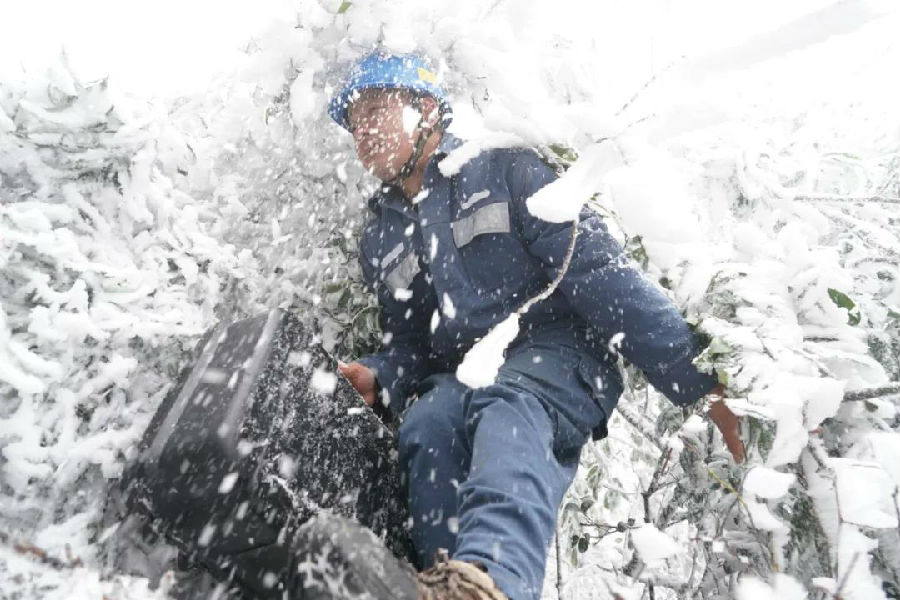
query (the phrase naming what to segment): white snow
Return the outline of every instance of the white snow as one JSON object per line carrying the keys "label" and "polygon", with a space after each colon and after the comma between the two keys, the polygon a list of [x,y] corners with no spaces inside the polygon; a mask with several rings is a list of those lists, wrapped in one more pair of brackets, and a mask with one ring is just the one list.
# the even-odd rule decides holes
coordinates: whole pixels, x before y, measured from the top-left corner
{"label": "white snow", "polygon": [[608,174],[607,184],[612,203],[627,230],[655,243],[682,243],[697,240],[699,232],[694,197],[687,188],[690,165],[677,162],[668,157],[651,156]]}
{"label": "white snow", "polygon": [[895,485],[900,487],[900,437],[892,432],[878,432],[874,431],[867,433],[855,443],[848,455],[858,459],[874,461],[888,474]]}
{"label": "white snow", "polygon": [[785,495],[796,478],[794,474],[790,473],[782,473],[766,467],[760,466],[755,466],[748,471],[743,483],[743,489],[756,495],[762,498],[771,499],[776,499]]}
{"label": "white snow", "polygon": [[1,106],[0,108],[0,133],[7,133],[15,130],[15,125],[14,123],[5,112]]}
{"label": "white snow", "polygon": [[207,524],[203,529],[197,539],[197,544],[201,547],[207,546],[211,542],[216,530],[216,526],[212,524]]}
{"label": "white snow", "polygon": [[894,497],[897,485],[878,463],[864,462],[848,458],[832,458],[830,464],[836,473],[836,490],[839,501],[840,516],[845,522],[864,527],[879,529],[895,529],[899,526]]}
{"label": "white snow", "polygon": [[806,600],[808,596],[802,584],[789,575],[781,573],[775,573],[772,578],[772,585],[752,576],[746,576],[740,579],[736,595],[737,600]]}
{"label": "white snow", "polygon": [[303,368],[309,365],[312,359],[312,354],[304,350],[302,351],[296,351],[290,352],[287,359],[287,363],[290,365]]}
{"label": "white snow", "polygon": [[491,133],[485,132],[481,138],[476,140],[467,140],[460,146],[452,151],[440,161],[439,166],[440,172],[447,177],[457,174],[466,163],[477,156],[486,149],[506,147],[516,147],[524,145],[524,140],[519,135],[504,133]]}
{"label": "white snow", "polygon": [[443,315],[448,319],[454,319],[456,316],[456,310],[454,305],[448,293],[444,293],[443,298],[442,307],[441,307]]}
{"label": "white snow", "polygon": [[816,429],[825,419],[835,416],[844,396],[845,383],[834,379],[820,377],[807,379],[804,383],[803,388],[806,394],[806,411],[804,423],[808,430]]}
{"label": "white snow", "polygon": [[844,524],[840,526],[839,537],[840,543],[837,549],[837,570],[836,577],[839,582],[844,582],[843,595],[849,600],[888,600],[878,578],[870,572],[870,552],[877,547],[878,542],[862,533],[856,526],[849,524]]}
{"label": "white snow", "polygon": [[289,455],[284,454],[278,457],[278,472],[281,477],[288,480],[293,476],[297,468],[297,461]]}
{"label": "white snow", "polygon": [[411,136],[415,131],[416,127],[419,123],[422,116],[421,112],[410,106],[404,106],[402,112],[402,126],[403,130],[406,134]]}
{"label": "white snow", "polygon": [[412,290],[405,288],[396,288],[393,293],[394,298],[399,301],[404,302],[410,300],[413,296]]}
{"label": "white snow", "polygon": [[227,382],[231,376],[231,374],[222,369],[208,368],[201,374],[201,381],[208,384],[219,385]]}
{"label": "white snow", "polygon": [[601,190],[608,173],[611,180],[615,174],[610,172],[623,165],[622,152],[616,144],[610,141],[601,141],[586,149],[575,163],[558,179],[542,188],[527,200],[527,208],[534,215],[546,221],[559,223],[576,219],[582,207],[593,194]]}
{"label": "white snow", "polygon": [[610,336],[608,341],[607,346],[611,353],[616,354],[621,346],[622,342],[625,337],[625,332],[616,332]]}
{"label": "white snow", "polygon": [[233,472],[226,475],[222,480],[217,491],[221,494],[226,494],[232,491],[233,488],[239,477],[239,473]]}
{"label": "white snow", "polygon": [[310,382],[311,388],[317,393],[323,395],[330,395],[335,391],[337,383],[337,375],[334,373],[318,367],[313,373]]}
{"label": "white snow", "polygon": [[786,523],[773,514],[766,504],[747,498],[746,497],[745,503],[753,524],[757,528],[766,531],[780,532],[787,531],[788,528]]}
{"label": "white snow", "polygon": [[645,524],[630,531],[631,539],[636,551],[644,562],[650,563],[668,558],[681,552],[681,547],[676,543],[667,535],[652,524]]}
{"label": "white snow", "polygon": [[705,432],[707,428],[707,425],[703,418],[698,415],[691,415],[682,426],[682,431],[689,434],[699,434]]}
{"label": "white snow", "polygon": [[808,439],[808,432],[836,413],[843,397],[844,383],[830,378],[814,377],[786,372],[779,372],[768,387],[750,394],[749,399],[753,403],[765,405],[772,411],[777,424],[775,441],[767,460],[767,465],[773,467],[794,462]]}
{"label": "white snow", "polygon": [[503,363],[506,349],[519,333],[519,313],[513,313],[496,326],[467,352],[461,363],[457,368],[456,375],[459,381],[472,388],[480,388],[488,386],[494,383],[499,370]]}

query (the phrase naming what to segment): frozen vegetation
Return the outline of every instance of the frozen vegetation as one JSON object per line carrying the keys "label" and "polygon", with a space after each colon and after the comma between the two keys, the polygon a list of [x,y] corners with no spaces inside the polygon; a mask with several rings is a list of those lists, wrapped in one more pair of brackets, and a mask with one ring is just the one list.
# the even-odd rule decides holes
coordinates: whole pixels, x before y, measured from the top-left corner
{"label": "frozen vegetation", "polygon": [[[619,30],[658,27],[664,16],[611,15],[590,3],[567,9],[544,2],[298,1],[296,22],[273,22],[206,94],[164,102],[131,98],[117,89],[115,81],[79,82],[63,58],[48,71],[0,81],[0,598],[166,598],[166,579],[153,591],[141,576],[107,571],[101,517],[109,482],[117,477],[199,336],[215,322],[282,305],[317,320],[330,349],[347,361],[379,344],[374,301],[364,292],[355,262],[356,238],[374,182],[355,162],[349,137],[326,118],[324,105],[347,64],[378,42],[400,52],[420,49],[437,58],[455,101],[454,133],[468,141],[441,163],[447,174],[486,147],[537,146],[566,173],[532,199],[528,208],[548,220],[566,221],[585,203],[604,215],[631,255],[672,297],[709,344],[699,361],[727,384],[731,409],[743,415],[748,461],[735,466],[701,411],[675,409],[626,366],[628,386],[606,440],[586,447],[579,475],[564,504],[545,586],[545,598],[900,598],[900,108],[900,11],[859,0],[817,5],[709,51],[686,56],[664,47],[652,61],[635,59]],[[500,339],[483,355],[495,363],[505,342]],[[490,380],[491,374],[475,367],[471,381]],[[321,388],[333,385],[332,374],[322,373]]]}

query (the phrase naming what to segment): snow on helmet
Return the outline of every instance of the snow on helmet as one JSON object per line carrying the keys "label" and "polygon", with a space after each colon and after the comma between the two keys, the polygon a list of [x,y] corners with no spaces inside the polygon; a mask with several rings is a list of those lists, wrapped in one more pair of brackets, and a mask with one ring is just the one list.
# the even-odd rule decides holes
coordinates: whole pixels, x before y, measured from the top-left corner
{"label": "snow on helmet", "polygon": [[411,54],[393,54],[381,49],[372,52],[357,63],[351,71],[341,91],[331,99],[328,109],[329,114],[334,121],[349,131],[348,111],[350,105],[360,92],[366,89],[404,89],[417,93],[430,95],[438,102],[441,115],[445,118],[451,110],[446,92],[437,81],[437,76],[429,60],[422,56]]}

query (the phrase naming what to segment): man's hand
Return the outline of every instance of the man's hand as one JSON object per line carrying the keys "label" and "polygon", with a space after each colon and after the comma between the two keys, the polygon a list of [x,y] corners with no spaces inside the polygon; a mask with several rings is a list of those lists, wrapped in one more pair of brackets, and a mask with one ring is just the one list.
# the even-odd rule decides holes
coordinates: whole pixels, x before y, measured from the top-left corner
{"label": "man's hand", "polygon": [[376,397],[376,379],[372,370],[358,362],[354,362],[349,364],[338,362],[338,368],[341,373],[362,396],[365,403],[370,407],[374,405]]}
{"label": "man's hand", "polygon": [[708,416],[716,425],[723,437],[726,445],[737,463],[741,463],[744,459],[744,446],[740,438],[738,418],[728,407],[722,398],[724,397],[724,389],[722,385],[718,385],[709,393],[720,398],[712,402],[708,411]]}

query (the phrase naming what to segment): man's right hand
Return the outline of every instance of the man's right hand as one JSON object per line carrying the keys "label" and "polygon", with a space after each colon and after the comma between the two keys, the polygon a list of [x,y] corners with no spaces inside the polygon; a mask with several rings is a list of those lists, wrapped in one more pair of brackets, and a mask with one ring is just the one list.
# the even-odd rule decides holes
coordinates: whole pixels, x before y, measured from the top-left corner
{"label": "man's right hand", "polygon": [[371,407],[375,404],[376,396],[376,379],[372,370],[360,363],[354,362],[349,364],[338,362],[338,368],[341,373],[361,395],[365,403]]}

